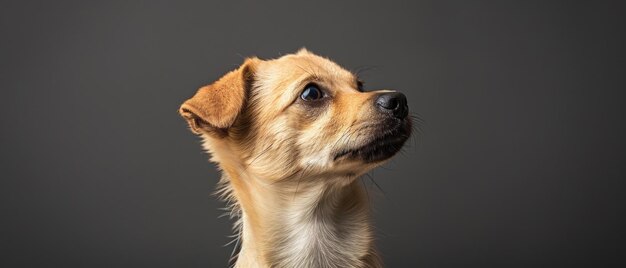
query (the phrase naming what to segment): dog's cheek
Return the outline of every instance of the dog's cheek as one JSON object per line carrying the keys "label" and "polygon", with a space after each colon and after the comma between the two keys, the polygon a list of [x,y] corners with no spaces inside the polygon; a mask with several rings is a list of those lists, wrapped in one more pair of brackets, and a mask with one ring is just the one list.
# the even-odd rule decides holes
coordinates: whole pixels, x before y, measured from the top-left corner
{"label": "dog's cheek", "polygon": [[248,165],[253,169],[255,173],[266,179],[270,180],[283,178],[288,175],[294,172],[297,166],[297,162],[300,151],[297,145],[295,136],[298,132],[290,126],[287,116],[280,116],[270,120],[264,121],[257,130],[257,135],[253,138],[255,140],[248,142],[254,146],[254,153],[247,158]]}

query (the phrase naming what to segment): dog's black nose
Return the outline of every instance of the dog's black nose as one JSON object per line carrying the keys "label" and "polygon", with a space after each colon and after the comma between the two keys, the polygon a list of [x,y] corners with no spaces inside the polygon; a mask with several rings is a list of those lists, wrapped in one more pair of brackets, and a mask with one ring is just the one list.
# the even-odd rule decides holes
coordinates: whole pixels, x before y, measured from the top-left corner
{"label": "dog's black nose", "polygon": [[403,119],[407,117],[408,113],[408,108],[406,96],[404,94],[397,92],[392,92],[388,93],[384,93],[379,95],[376,99],[375,103],[379,107],[381,111],[393,114],[396,118]]}

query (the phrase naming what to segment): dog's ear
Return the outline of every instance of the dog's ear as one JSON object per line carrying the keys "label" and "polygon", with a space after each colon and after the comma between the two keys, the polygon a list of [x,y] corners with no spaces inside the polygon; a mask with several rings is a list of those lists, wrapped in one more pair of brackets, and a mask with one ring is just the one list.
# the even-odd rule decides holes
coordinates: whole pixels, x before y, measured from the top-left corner
{"label": "dog's ear", "polygon": [[211,133],[224,133],[234,122],[241,111],[246,100],[248,90],[254,79],[255,68],[260,60],[257,58],[248,58],[239,68],[228,73],[212,84],[200,88],[193,97],[184,102],[179,109],[181,116],[186,119],[192,131],[196,134],[200,134],[204,132]]}

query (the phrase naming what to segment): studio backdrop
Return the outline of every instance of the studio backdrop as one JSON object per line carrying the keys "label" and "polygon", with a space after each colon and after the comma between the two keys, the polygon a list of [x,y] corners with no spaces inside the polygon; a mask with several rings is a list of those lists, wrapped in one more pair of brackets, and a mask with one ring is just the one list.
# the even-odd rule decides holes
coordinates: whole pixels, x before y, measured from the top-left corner
{"label": "studio backdrop", "polygon": [[624,263],[625,222],[625,109],[624,4],[618,1],[205,1],[4,1],[0,2],[0,250],[2,267],[226,267],[233,247],[229,245],[232,221],[219,217],[225,204],[212,195],[220,175],[178,112],[178,106],[200,88],[240,65],[245,57],[276,58],[304,47],[360,74],[366,90],[395,89],[407,95],[410,113],[422,119],[418,130],[399,156],[361,179],[372,203],[377,246],[387,267],[614,267]]}

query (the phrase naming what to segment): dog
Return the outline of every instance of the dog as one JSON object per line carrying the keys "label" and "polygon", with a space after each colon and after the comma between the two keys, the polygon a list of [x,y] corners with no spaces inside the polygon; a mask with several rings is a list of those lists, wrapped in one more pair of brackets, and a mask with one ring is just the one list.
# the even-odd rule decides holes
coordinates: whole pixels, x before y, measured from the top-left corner
{"label": "dog", "polygon": [[240,241],[240,249],[234,267],[382,267],[382,262],[374,246],[369,203],[365,190],[358,180],[361,175],[382,164],[399,151],[411,134],[411,125],[406,96],[393,90],[364,91],[363,84],[357,76],[328,59],[303,49],[295,53],[269,60],[248,57],[239,68],[226,74],[214,83],[201,88],[180,106],[179,112],[187,122],[192,132],[200,136],[204,147],[222,172],[218,193],[226,200],[237,219],[235,230]]}

